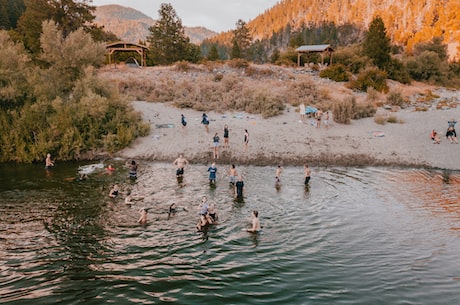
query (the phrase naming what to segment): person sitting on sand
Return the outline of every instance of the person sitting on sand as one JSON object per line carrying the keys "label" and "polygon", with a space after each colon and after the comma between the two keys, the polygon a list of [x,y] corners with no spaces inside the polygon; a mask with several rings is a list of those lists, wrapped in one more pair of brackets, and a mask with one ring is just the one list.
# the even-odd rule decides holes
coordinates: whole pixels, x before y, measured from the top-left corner
{"label": "person sitting on sand", "polygon": [[454,120],[454,118],[453,118],[449,120],[448,123],[448,128],[451,127],[455,128],[455,126],[457,122],[458,121]]}
{"label": "person sitting on sand", "polygon": [[441,141],[439,136],[435,129],[433,129],[430,135],[431,140],[432,138],[433,144],[440,144]]}
{"label": "person sitting on sand", "polygon": [[141,208],[139,212],[140,213],[140,217],[137,222],[142,225],[145,225],[147,222],[148,211],[147,208]]}
{"label": "person sitting on sand", "polygon": [[55,165],[54,163],[51,159],[51,154],[48,153],[46,157],[45,164],[45,168],[48,169],[49,169]]}
{"label": "person sitting on sand", "polygon": [[109,193],[109,197],[114,199],[118,197],[119,193],[119,189],[117,184],[114,184]]}
{"label": "person sitting on sand", "polygon": [[176,172],[176,176],[179,177],[183,177],[184,173],[184,170],[187,165],[188,165],[188,161],[184,158],[182,154],[180,154],[178,158],[173,162],[173,165],[176,165],[177,168]]}
{"label": "person sitting on sand", "polygon": [[252,227],[246,231],[253,233],[258,233],[261,229],[260,222],[258,216],[258,212],[257,210],[253,210],[251,215],[252,219]]}
{"label": "person sitting on sand", "polygon": [[458,142],[455,129],[454,127],[449,127],[446,133],[446,137],[450,142],[452,144],[456,143],[457,145],[458,143]]}

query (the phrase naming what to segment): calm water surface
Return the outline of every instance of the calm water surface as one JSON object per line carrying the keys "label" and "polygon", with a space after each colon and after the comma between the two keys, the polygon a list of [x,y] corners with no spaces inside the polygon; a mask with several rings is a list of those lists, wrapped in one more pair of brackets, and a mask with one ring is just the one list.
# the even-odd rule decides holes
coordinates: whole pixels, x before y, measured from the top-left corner
{"label": "calm water surface", "polygon": [[[117,169],[112,175],[98,172],[92,173],[87,181],[73,181],[80,165],[75,163],[59,164],[49,173],[40,165],[0,164],[0,303],[21,304],[249,304],[460,304],[460,173],[414,169],[374,168],[314,168],[309,189],[303,186],[302,167],[285,167],[280,190],[274,187],[274,167],[237,167],[245,176],[245,200],[241,204],[232,200],[233,193],[224,174],[229,166],[219,166],[217,188],[211,188],[207,182],[206,165],[193,165],[186,170],[183,188],[177,185],[173,166],[163,163],[142,163],[136,183],[126,180],[127,170],[121,168],[122,162],[113,161]],[[203,194],[218,205],[220,222],[206,232],[196,232],[195,225],[198,219],[198,205]],[[118,182],[125,193],[129,189],[146,197],[131,206],[124,204],[123,197],[115,201],[108,200],[109,187]],[[255,235],[245,232],[250,214],[256,208],[259,212],[263,229],[261,234]],[[145,227],[136,224],[141,206],[149,208],[149,222]],[[180,211],[168,218],[167,209],[175,201]]]}

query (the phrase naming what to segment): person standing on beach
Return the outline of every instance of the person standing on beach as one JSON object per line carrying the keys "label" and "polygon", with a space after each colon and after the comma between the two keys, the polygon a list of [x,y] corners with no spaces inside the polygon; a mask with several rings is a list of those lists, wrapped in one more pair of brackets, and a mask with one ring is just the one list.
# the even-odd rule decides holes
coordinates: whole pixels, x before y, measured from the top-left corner
{"label": "person standing on beach", "polygon": [[306,108],[304,103],[302,103],[299,105],[300,121],[302,122],[304,121],[306,112]]}
{"label": "person standing on beach", "polygon": [[245,129],[244,138],[244,151],[247,152],[249,139],[249,134],[247,129]]}
{"label": "person standing on beach", "polygon": [[216,175],[217,171],[216,164],[214,163],[212,163],[210,167],[209,167],[207,171],[209,172],[209,180],[210,184],[211,184],[215,185],[216,181]]}
{"label": "person standing on beach", "polygon": [[326,111],[324,115],[324,125],[327,130],[329,126],[329,111]]}
{"label": "person standing on beach", "polygon": [[212,144],[213,148],[213,157],[214,159],[218,159],[219,157],[219,143],[220,137],[219,139],[218,133],[215,133]]}
{"label": "person standing on beach", "polygon": [[306,187],[309,183],[311,175],[311,170],[309,168],[308,164],[305,164],[304,167],[304,183]]}
{"label": "person standing on beach", "polygon": [[224,131],[223,135],[224,139],[224,148],[228,148],[229,146],[229,129],[227,123],[224,127]]}
{"label": "person standing on beach", "polygon": [[177,177],[183,177],[184,173],[184,170],[187,165],[188,165],[188,161],[184,158],[182,154],[180,154],[180,156],[173,162],[173,166],[174,165],[177,167],[176,174]]}
{"label": "person standing on beach", "polygon": [[186,127],[187,123],[185,116],[182,114],[181,115],[181,123],[184,129]]}
{"label": "person standing on beach", "polygon": [[322,111],[318,109],[319,110],[315,113],[316,123],[316,127],[319,128],[321,127],[321,121],[323,113]]}
{"label": "person standing on beach", "polygon": [[207,115],[205,114],[207,113],[203,113],[202,117],[202,121],[201,122],[205,127],[207,133],[209,133],[209,119]]}
{"label": "person standing on beach", "polygon": [[239,177],[238,175],[238,180],[235,184],[234,193],[235,191],[235,200],[242,200],[243,198],[243,190],[244,184],[241,174]]}
{"label": "person standing on beach", "polygon": [[46,157],[45,164],[45,168],[48,169],[49,169],[55,165],[54,163],[51,159],[51,154],[48,153]]}

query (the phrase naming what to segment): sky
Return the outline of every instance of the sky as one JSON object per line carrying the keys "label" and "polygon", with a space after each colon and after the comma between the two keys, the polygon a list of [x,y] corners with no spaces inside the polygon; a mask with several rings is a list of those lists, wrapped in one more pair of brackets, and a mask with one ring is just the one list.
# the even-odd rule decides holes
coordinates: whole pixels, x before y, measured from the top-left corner
{"label": "sky", "polygon": [[178,16],[182,21],[182,25],[187,27],[202,26],[214,31],[219,32],[232,30],[236,28],[236,22],[240,19],[247,22],[253,19],[266,10],[274,6],[280,0],[165,0],[161,1],[155,0],[93,0],[92,5],[97,6],[111,4],[115,4],[135,9],[154,19],[159,19],[158,13],[161,3],[170,3],[175,10]]}

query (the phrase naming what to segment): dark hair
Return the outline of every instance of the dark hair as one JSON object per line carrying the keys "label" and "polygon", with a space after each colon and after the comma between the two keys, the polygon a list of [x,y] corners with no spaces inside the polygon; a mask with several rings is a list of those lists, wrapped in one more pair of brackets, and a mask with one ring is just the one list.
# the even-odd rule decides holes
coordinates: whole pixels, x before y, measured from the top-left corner
{"label": "dark hair", "polygon": [[255,217],[258,217],[258,211],[257,210],[253,210],[253,213]]}

